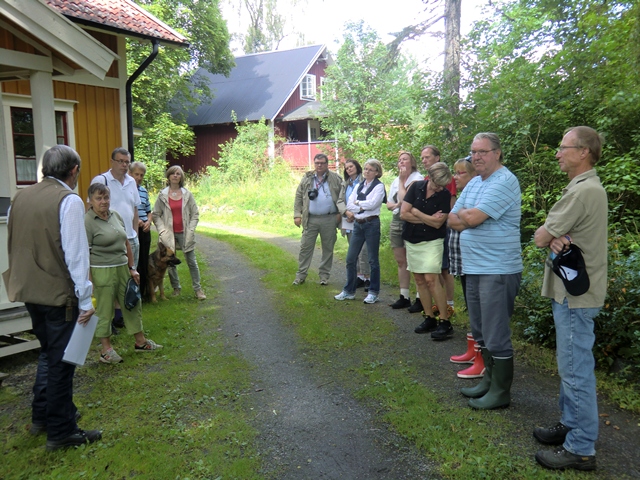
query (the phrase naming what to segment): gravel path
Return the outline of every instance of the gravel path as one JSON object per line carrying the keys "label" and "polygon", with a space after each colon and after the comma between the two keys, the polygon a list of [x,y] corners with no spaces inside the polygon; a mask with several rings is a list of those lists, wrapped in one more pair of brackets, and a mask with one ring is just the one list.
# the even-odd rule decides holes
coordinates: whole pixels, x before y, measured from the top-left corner
{"label": "gravel path", "polygon": [[255,423],[260,432],[259,447],[270,474],[280,479],[401,479],[434,478],[426,459],[407,447],[395,448],[404,442],[375,422],[370,413],[336,385],[320,378],[300,351],[293,331],[284,325],[273,307],[274,299],[259,279],[261,273],[247,264],[247,260],[232,250],[227,244],[200,235],[197,246],[210,263],[221,290],[215,301],[220,303],[220,312],[227,345],[234,349],[255,367],[251,373],[257,401]]}
{"label": "gravel path", "polygon": [[[256,389],[260,391],[256,417],[264,458],[270,459],[269,469],[279,479],[317,478],[374,479],[436,478],[428,458],[418,453],[377,421],[374,413],[354,400],[333,383],[326,384],[320,372],[322,365],[312,365],[306,360],[296,337],[273,309],[276,300],[260,280],[260,272],[249,266],[247,260],[222,243],[199,235],[198,246],[206,258],[222,290],[219,299],[227,342],[256,367],[252,373]],[[399,327],[389,342],[399,346],[404,356],[418,366],[423,375],[420,381],[429,385],[452,404],[466,405],[466,400],[458,393],[460,387],[470,384],[454,375],[459,368],[448,361],[450,354],[464,352],[466,331],[457,328],[453,339],[446,342],[432,342],[423,335],[414,335],[413,329],[422,319],[405,311],[394,311],[386,305],[397,298],[398,292],[383,285],[380,303],[370,306],[385,315]],[[516,362],[511,408],[494,412],[513,424],[513,437],[504,441],[521,445],[533,455],[540,447],[530,434],[535,426],[555,423],[559,416],[557,405],[559,379],[554,375],[544,374]],[[618,409],[600,397],[599,408],[602,420],[597,448],[598,470],[593,478],[640,478],[640,418]],[[300,240],[281,237],[267,233],[201,222],[200,226],[263,239],[273,243],[297,258]],[[326,295],[337,293],[345,281],[344,263],[334,259],[331,283]],[[317,251],[311,269],[317,269]]]}

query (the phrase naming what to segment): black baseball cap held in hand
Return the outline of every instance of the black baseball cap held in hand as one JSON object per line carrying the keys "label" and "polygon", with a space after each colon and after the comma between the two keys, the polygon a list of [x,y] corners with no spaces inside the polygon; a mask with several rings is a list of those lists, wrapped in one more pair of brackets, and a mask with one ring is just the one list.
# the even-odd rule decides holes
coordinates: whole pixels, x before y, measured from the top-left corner
{"label": "black baseball cap held in hand", "polygon": [[590,287],[590,282],[581,249],[576,245],[572,243],[554,258],[552,264],[552,269],[555,274],[562,279],[565,288],[570,295],[574,296],[578,296],[582,295],[588,291]]}

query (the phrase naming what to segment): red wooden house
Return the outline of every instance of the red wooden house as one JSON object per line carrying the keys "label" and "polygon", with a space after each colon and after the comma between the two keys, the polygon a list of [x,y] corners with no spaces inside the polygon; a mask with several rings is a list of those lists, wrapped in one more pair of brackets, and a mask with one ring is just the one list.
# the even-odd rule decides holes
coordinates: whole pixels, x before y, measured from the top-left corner
{"label": "red wooden house", "polygon": [[[213,99],[202,102],[195,111],[186,117],[187,124],[194,129],[196,137],[195,155],[175,159],[187,170],[197,172],[210,165],[217,165],[221,145],[236,136],[233,113],[238,121],[258,122],[263,117],[274,133],[287,139],[282,146],[282,155],[295,168],[310,168],[314,157],[322,144],[335,149],[335,141],[323,140],[324,136],[317,118],[322,116],[321,93],[320,88],[324,82],[325,70],[331,60],[324,45],[314,45],[288,50],[267,52],[236,57],[236,65],[228,76],[211,74],[202,68],[194,75],[193,82],[206,82],[211,90]],[[274,155],[275,146],[271,144],[270,155]]]}

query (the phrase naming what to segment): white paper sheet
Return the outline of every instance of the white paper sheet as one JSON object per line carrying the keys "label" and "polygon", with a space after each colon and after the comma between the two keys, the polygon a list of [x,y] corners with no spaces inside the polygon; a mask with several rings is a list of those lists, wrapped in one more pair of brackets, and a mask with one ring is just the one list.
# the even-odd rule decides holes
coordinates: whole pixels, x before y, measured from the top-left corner
{"label": "white paper sheet", "polygon": [[73,333],[65,350],[63,358],[64,362],[80,366],[84,365],[87,355],[91,345],[98,322],[98,317],[93,314],[88,323],[84,325],[82,325],[76,322]]}

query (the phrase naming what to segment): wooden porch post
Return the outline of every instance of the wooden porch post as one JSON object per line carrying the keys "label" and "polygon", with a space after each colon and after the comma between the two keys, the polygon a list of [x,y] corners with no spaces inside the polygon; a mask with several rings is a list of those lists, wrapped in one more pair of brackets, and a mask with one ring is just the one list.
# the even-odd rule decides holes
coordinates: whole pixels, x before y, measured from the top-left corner
{"label": "wooden porch post", "polygon": [[33,72],[30,76],[30,83],[32,102],[33,120],[37,166],[37,179],[39,182],[42,178],[41,168],[43,156],[46,151],[57,143],[56,140],[54,98],[53,86],[51,73],[47,72]]}

